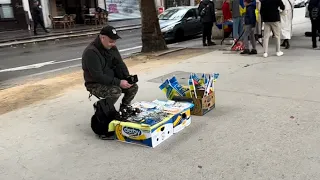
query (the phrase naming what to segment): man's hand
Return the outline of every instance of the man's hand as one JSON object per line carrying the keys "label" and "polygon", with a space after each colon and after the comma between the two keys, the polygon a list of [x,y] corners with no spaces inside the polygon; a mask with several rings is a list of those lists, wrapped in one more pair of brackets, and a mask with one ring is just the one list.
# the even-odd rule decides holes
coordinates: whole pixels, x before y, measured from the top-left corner
{"label": "man's hand", "polygon": [[129,84],[126,80],[121,80],[120,83],[120,87],[123,89],[127,89],[131,87],[133,85]]}

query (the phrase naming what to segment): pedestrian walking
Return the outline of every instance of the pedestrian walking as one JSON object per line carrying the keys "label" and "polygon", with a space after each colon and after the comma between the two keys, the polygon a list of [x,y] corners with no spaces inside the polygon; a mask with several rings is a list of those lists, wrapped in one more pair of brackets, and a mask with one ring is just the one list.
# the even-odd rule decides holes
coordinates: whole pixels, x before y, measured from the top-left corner
{"label": "pedestrian walking", "polygon": [[41,26],[46,33],[49,33],[45,27],[42,14],[42,8],[40,4],[39,5],[39,1],[35,0],[32,9],[32,15],[34,26],[34,35],[37,35],[37,28],[38,24]]}
{"label": "pedestrian walking", "polygon": [[281,29],[280,16],[279,8],[284,11],[285,7],[282,1],[282,0],[261,0],[261,8],[260,12],[262,20],[264,23],[264,42],[263,44],[264,48],[264,52],[263,57],[268,57],[268,48],[271,31],[274,35],[276,40],[276,54],[277,56],[281,56],[284,54],[283,53],[280,49],[280,33]]}
{"label": "pedestrian walking", "polygon": [[[256,45],[255,33],[256,19],[255,11],[256,7],[255,0],[245,0],[246,13],[245,14],[245,26],[244,24],[245,29],[244,36],[244,43],[245,49],[239,54],[257,54]],[[250,52],[249,42],[249,38],[252,46],[252,50]]]}
{"label": "pedestrian walking", "polygon": [[203,46],[209,46],[216,45],[211,39],[213,25],[216,21],[215,11],[215,7],[213,2],[209,0],[202,0],[199,5],[198,10],[200,14],[202,25],[203,23],[203,33],[202,31]]}
{"label": "pedestrian walking", "polygon": [[[232,14],[230,8],[230,0],[224,0],[222,7],[223,18],[223,22],[225,23],[228,22],[232,22]],[[226,27],[225,28],[223,24],[222,30],[223,28],[224,34],[225,37],[229,37],[232,32],[232,28],[228,26]]]}
{"label": "pedestrian walking", "polygon": [[240,36],[243,31],[243,17],[240,11],[240,0],[232,0],[232,10],[233,26],[233,36],[235,42]]}
{"label": "pedestrian walking", "polygon": [[287,49],[291,48],[290,47],[290,43],[289,40],[291,39],[292,35],[292,23],[293,17],[294,1],[292,0],[282,0],[283,4],[284,4],[285,8],[280,14],[281,20],[281,39],[283,39],[281,46],[286,48]]}
{"label": "pedestrian walking", "polygon": [[308,9],[311,22],[312,30],[312,47],[315,49],[319,49],[318,45],[317,47],[317,42],[316,37],[317,39],[317,34],[320,33],[320,0],[310,0],[309,2]]}

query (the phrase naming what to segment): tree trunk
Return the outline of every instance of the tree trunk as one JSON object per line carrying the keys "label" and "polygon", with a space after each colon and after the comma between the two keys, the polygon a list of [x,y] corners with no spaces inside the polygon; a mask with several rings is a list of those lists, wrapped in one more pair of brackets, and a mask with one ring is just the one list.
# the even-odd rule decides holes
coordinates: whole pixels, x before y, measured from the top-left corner
{"label": "tree trunk", "polygon": [[150,52],[159,51],[167,49],[167,46],[165,41],[161,32],[158,18],[156,9],[155,2],[154,0],[140,0],[141,13],[141,17],[142,31],[141,29],[142,35],[142,52]]}

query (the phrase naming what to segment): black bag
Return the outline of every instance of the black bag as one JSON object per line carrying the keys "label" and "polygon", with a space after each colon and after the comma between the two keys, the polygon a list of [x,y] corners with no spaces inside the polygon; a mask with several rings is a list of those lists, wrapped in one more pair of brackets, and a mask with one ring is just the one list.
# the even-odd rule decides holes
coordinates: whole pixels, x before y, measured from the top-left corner
{"label": "black bag", "polygon": [[115,133],[113,132],[108,132],[109,123],[117,117],[118,113],[115,108],[113,104],[111,103],[106,99],[101,99],[98,101],[93,105],[95,112],[91,119],[91,127],[94,133],[98,135],[102,135],[111,136]]}

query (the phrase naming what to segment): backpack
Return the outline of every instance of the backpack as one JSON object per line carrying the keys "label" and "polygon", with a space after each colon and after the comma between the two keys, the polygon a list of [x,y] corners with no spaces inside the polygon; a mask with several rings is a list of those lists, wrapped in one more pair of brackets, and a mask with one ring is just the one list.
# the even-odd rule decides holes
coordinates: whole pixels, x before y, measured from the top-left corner
{"label": "backpack", "polygon": [[112,121],[117,117],[118,113],[115,108],[113,104],[111,103],[106,99],[101,99],[95,103],[93,105],[95,112],[91,119],[91,127],[94,133],[98,135],[105,135],[109,136],[113,135],[113,132],[108,132],[109,124]]}

